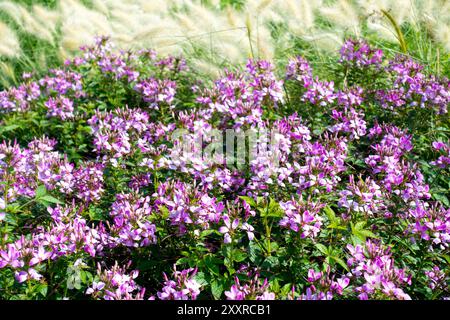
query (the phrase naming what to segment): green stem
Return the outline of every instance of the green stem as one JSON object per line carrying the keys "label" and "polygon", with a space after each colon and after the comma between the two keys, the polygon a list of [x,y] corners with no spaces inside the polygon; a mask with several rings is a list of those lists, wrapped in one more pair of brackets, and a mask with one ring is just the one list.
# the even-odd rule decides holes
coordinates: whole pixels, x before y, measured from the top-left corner
{"label": "green stem", "polygon": [[402,52],[406,54],[407,53],[407,49],[406,42],[404,38],[403,34],[399,26],[392,15],[387,11],[383,9],[381,9],[382,14],[386,17],[394,28],[397,36],[397,38],[400,44],[400,48]]}
{"label": "green stem", "polygon": [[247,16],[246,23],[247,37],[248,37],[251,54],[251,58],[254,59],[254,54],[253,47],[251,39],[251,29],[250,20],[249,16]]}
{"label": "green stem", "polygon": [[267,256],[271,256],[271,243],[270,239],[271,235],[271,229],[268,223],[268,221],[267,217],[264,217],[263,221],[265,230],[265,239],[267,250]]}

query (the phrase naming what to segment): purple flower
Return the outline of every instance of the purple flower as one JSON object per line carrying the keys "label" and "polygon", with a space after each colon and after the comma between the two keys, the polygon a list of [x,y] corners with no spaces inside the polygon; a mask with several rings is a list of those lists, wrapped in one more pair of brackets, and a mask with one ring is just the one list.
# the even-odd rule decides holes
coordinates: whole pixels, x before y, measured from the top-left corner
{"label": "purple flower", "polygon": [[322,225],[322,219],[319,215],[319,211],[324,205],[319,203],[315,203],[310,200],[304,202],[301,198],[298,202],[294,199],[286,202],[280,202],[280,207],[285,211],[285,216],[280,221],[280,226],[291,229],[296,232],[300,233],[301,238],[307,238],[305,237],[315,238],[318,234]]}
{"label": "purple flower", "polygon": [[362,40],[348,39],[343,45],[340,50],[341,57],[339,61],[342,63],[347,64],[353,65],[359,68],[362,68],[371,66],[380,67],[382,62],[383,54],[382,50],[377,49],[375,50],[370,47],[367,42]]}
{"label": "purple flower", "polygon": [[178,272],[174,266],[173,279],[175,280],[170,280],[164,272],[165,282],[164,280],[164,285],[161,291],[157,293],[158,298],[162,300],[195,300],[200,293],[201,286],[194,278],[198,270],[192,268],[179,271]]}
{"label": "purple flower", "polygon": [[150,108],[158,110],[160,107],[160,105],[167,105],[173,108],[172,103],[174,99],[176,91],[176,82],[169,80],[161,80],[153,78],[149,78],[145,80],[140,82],[136,85],[134,89],[142,95],[144,101],[149,103]]}
{"label": "purple flower", "polygon": [[[351,268],[351,275],[355,281],[354,290],[358,295],[359,299],[366,300],[373,295],[381,294],[388,298],[393,298],[401,300],[411,300],[410,296],[404,292],[401,287],[410,284],[411,277],[406,275],[405,270],[396,268],[390,250],[384,248],[375,242],[368,240],[364,247],[359,245],[355,247],[348,245],[347,247],[351,253],[347,263]],[[343,279],[342,285],[348,281]]]}
{"label": "purple flower", "polygon": [[441,154],[437,160],[431,162],[431,164],[443,169],[450,167],[450,143],[446,143],[439,141],[434,141],[432,144],[433,149],[440,152]]}
{"label": "purple flower", "polygon": [[93,285],[86,290],[86,294],[90,295],[97,292],[102,291],[105,286],[105,283],[101,282],[102,281],[96,282],[95,281],[91,284]]}

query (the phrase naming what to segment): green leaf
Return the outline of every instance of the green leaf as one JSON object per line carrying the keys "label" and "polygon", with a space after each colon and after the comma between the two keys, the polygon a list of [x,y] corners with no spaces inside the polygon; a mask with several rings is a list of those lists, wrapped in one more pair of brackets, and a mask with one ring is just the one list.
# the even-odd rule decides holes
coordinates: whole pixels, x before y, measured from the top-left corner
{"label": "green leaf", "polygon": [[222,263],[222,260],[219,259],[210,254],[204,257],[203,261],[206,266],[211,274],[218,276],[220,275],[220,270],[219,265],[223,264]]}
{"label": "green leaf", "polygon": [[441,194],[435,193],[437,194],[432,194],[432,197],[436,200],[442,203],[446,206],[450,206],[450,204],[449,200],[446,195],[442,194]]}
{"label": "green leaf", "polygon": [[328,205],[324,207],[324,211],[327,216],[330,223],[330,224],[326,227],[332,229],[347,230],[347,228],[346,227],[341,225],[341,220],[338,218],[336,216],[334,210]]}
{"label": "green leaf", "polygon": [[204,286],[208,285],[208,281],[206,280],[205,275],[203,272],[199,272],[195,275],[194,279],[202,286]]}
{"label": "green leaf", "polygon": [[161,218],[163,219],[167,219],[169,216],[169,210],[164,206],[160,206],[158,207],[161,213]]}
{"label": "green leaf", "polygon": [[35,198],[38,199],[46,195],[47,194],[47,190],[45,186],[44,185],[40,185],[36,188],[35,193]]}
{"label": "green leaf", "polygon": [[450,256],[445,254],[441,254],[441,255],[446,261],[450,266]]}
{"label": "green leaf", "polygon": [[224,290],[224,287],[222,283],[217,280],[213,280],[211,283],[211,292],[215,300],[219,300]]}
{"label": "green leaf", "polygon": [[343,267],[348,273],[349,269],[347,265],[341,258],[333,256],[332,258],[342,267]]}
{"label": "green leaf", "polygon": [[235,262],[240,262],[244,261],[247,257],[247,253],[244,252],[239,250],[240,249],[234,249],[232,252],[232,257]]}
{"label": "green leaf", "polygon": [[176,265],[178,265],[189,264],[189,263],[191,259],[188,257],[183,257],[179,259],[178,259],[175,264]]}
{"label": "green leaf", "polygon": [[267,212],[267,216],[270,217],[280,218],[284,215],[284,211],[283,211],[278,203],[274,199],[270,198],[270,200]]}
{"label": "green leaf", "polygon": [[48,288],[47,284],[46,284],[41,283],[37,285],[35,289],[36,289],[36,291],[40,293],[43,297],[46,297],[47,296]]}
{"label": "green leaf", "polygon": [[269,285],[270,291],[275,292],[279,292],[280,288],[279,282],[276,278],[271,281],[270,281]]}
{"label": "green leaf", "polygon": [[364,228],[366,224],[366,222],[364,221],[360,221],[355,224],[351,223],[350,222],[351,226],[353,236],[354,236],[359,239],[363,242],[365,242],[367,237],[374,238],[378,238],[372,231],[365,229]]}
{"label": "green leaf", "polygon": [[323,244],[317,243],[316,246],[319,251],[325,255],[328,255],[328,250]]}
{"label": "green leaf", "polygon": [[330,221],[336,221],[337,219],[335,214],[333,210],[330,206],[328,206],[328,205],[324,207],[324,210],[326,214]]}
{"label": "green leaf", "polygon": [[87,275],[85,271],[81,270],[79,274],[80,274],[80,278],[83,283],[86,283],[87,277]]}
{"label": "green leaf", "polygon": [[252,263],[257,264],[261,261],[262,256],[261,252],[261,248],[259,246],[256,242],[249,242],[249,258]]}
{"label": "green leaf", "polygon": [[261,266],[264,268],[270,269],[273,268],[277,267],[279,264],[279,258],[274,256],[268,256],[264,261]]}
{"label": "green leaf", "polygon": [[100,221],[104,219],[102,214],[102,210],[100,208],[94,207],[90,207],[88,213],[89,216],[92,221]]}
{"label": "green leaf", "polygon": [[281,297],[282,296],[287,296],[291,291],[294,285],[290,283],[285,284],[281,289],[280,292]]}
{"label": "green leaf", "polygon": [[251,206],[254,207],[258,206],[257,205],[253,198],[246,196],[239,196],[239,198],[243,200]]}
{"label": "green leaf", "polygon": [[214,233],[217,233],[217,231],[213,229],[206,229],[208,230],[203,230],[201,233],[201,237],[205,237],[210,235]]}
{"label": "green leaf", "polygon": [[56,198],[50,195],[45,195],[41,197],[40,196],[38,200],[41,201],[43,201],[51,203],[59,204],[63,204],[63,202]]}
{"label": "green leaf", "polygon": [[19,128],[19,125],[13,124],[12,125],[4,126],[0,127],[0,133],[2,133],[15,130],[15,129]]}

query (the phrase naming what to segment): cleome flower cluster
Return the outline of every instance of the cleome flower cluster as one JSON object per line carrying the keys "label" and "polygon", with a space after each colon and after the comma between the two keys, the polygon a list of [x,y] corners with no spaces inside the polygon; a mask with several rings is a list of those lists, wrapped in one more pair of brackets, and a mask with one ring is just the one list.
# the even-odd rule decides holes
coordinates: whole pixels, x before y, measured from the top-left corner
{"label": "cleome flower cluster", "polygon": [[[0,91],[0,299],[237,299],[293,299],[297,300],[338,299],[449,299],[450,231],[449,176],[450,158],[449,122],[450,80],[426,73],[420,64],[405,56],[390,56],[369,46],[364,40],[347,39],[334,63],[332,79],[321,79],[302,56],[293,57],[283,72],[267,61],[249,60],[245,68],[226,69],[214,83],[203,80],[180,56],[161,57],[151,50],[113,52],[108,38],[100,37],[93,46],[83,47],[80,55],[41,79],[24,73],[22,85]],[[273,137],[257,136],[258,147],[266,150],[253,157],[242,157],[239,167],[229,163],[237,157],[224,157],[223,146],[214,139],[230,130],[237,134],[253,129],[277,130]],[[194,158],[191,152],[212,152],[215,160]],[[275,141],[278,162],[273,160],[269,140]]]}

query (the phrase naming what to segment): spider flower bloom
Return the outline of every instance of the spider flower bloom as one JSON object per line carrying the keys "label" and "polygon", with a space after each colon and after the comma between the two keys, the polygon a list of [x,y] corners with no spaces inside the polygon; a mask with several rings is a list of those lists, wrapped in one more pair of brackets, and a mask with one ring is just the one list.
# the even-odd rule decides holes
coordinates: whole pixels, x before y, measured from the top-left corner
{"label": "spider flower bloom", "polygon": [[319,214],[320,211],[325,205],[320,203],[315,203],[308,199],[308,201],[298,200],[293,200],[285,202],[280,202],[280,207],[285,211],[285,215],[280,222],[280,226],[291,229],[296,232],[300,233],[301,238],[315,238],[318,234],[322,225],[322,219]]}
{"label": "spider flower bloom", "polygon": [[371,66],[380,67],[382,62],[383,54],[382,50],[377,49],[373,49],[363,40],[349,39],[341,46],[340,53],[341,57],[339,61],[342,63],[354,65],[359,68]]}
{"label": "spider flower bloom", "polygon": [[432,144],[433,149],[441,153],[441,154],[437,160],[431,162],[431,164],[443,169],[450,167],[450,141],[449,143],[445,143],[440,141],[434,141]]}
{"label": "spider flower bloom", "polygon": [[173,280],[169,279],[167,275],[164,272],[164,285],[161,291],[157,293],[158,298],[162,300],[195,300],[200,293],[201,286],[194,278],[197,272],[197,269],[190,268],[178,272],[174,266]]}
{"label": "spider flower bloom", "polygon": [[354,246],[349,244],[347,248],[349,252],[349,259],[346,261],[351,270],[349,274],[354,287],[354,291],[358,294],[358,298],[362,300],[366,300],[373,296],[382,295],[386,298],[404,300],[409,300],[412,298],[401,288],[411,284],[411,276],[407,276],[405,270],[395,267],[395,262],[389,248],[386,249],[377,243],[367,240],[364,246],[358,245]]}

